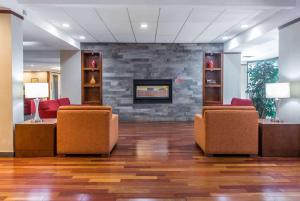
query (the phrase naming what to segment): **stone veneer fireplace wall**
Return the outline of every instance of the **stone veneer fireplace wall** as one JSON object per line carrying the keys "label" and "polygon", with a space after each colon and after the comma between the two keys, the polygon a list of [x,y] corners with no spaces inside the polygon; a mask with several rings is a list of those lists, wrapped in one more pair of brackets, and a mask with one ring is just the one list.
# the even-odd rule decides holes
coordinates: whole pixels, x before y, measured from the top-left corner
{"label": "stone veneer fireplace wall", "polygon": [[[124,121],[189,121],[193,120],[194,114],[200,112],[202,107],[202,76],[203,52],[216,52],[223,51],[223,44],[122,44],[86,43],[82,45],[81,49],[86,50],[102,51],[103,55],[103,101],[105,105],[111,105],[116,113],[120,114],[120,119]],[[172,104],[133,104],[133,79],[173,79],[173,99]]]}

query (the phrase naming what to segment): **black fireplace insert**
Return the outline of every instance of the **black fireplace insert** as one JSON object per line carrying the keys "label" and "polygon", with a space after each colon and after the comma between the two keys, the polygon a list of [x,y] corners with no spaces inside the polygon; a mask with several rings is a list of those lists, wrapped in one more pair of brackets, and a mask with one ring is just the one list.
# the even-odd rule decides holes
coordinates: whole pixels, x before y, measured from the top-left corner
{"label": "black fireplace insert", "polygon": [[172,79],[138,79],[134,79],[133,82],[134,89],[133,90],[134,95],[133,99],[134,103],[172,103]]}

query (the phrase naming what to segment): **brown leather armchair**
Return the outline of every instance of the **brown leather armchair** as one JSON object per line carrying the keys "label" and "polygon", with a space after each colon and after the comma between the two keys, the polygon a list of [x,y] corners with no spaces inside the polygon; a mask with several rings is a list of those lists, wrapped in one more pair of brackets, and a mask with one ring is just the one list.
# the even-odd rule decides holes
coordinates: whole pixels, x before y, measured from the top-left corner
{"label": "brown leather armchair", "polygon": [[57,120],[57,154],[108,154],[108,156],[116,144],[118,139],[118,115],[112,114],[112,108],[105,106],[63,106],[59,108]]}
{"label": "brown leather armchair", "polygon": [[250,106],[207,106],[203,108],[203,115],[196,114],[194,124],[194,135],[196,143],[197,143],[206,155],[221,154],[243,154],[258,155],[258,114],[254,107]]}

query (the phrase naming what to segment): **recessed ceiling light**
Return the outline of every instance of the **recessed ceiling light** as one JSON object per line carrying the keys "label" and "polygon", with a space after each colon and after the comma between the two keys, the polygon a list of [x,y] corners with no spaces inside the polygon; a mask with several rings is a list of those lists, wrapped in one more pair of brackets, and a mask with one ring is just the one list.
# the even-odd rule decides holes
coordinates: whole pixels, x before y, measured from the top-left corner
{"label": "recessed ceiling light", "polygon": [[222,39],[224,40],[228,40],[230,38],[227,36],[223,36]]}
{"label": "recessed ceiling light", "polygon": [[84,36],[79,36],[79,39],[83,40],[87,38]]}
{"label": "recessed ceiling light", "polygon": [[249,27],[249,25],[245,24],[241,25],[241,29],[242,27],[244,29]]}
{"label": "recessed ceiling light", "polygon": [[140,26],[140,28],[144,29],[148,28],[148,24],[146,23],[141,23]]}
{"label": "recessed ceiling light", "polygon": [[66,28],[69,28],[70,26],[71,25],[67,23],[63,23],[62,26]]}

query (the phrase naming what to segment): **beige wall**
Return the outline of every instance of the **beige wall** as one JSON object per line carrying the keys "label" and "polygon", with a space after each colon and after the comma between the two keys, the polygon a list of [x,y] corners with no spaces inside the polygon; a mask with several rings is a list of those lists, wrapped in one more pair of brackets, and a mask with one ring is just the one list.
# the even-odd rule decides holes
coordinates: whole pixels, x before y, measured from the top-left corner
{"label": "beige wall", "polygon": [[31,79],[34,78],[38,78],[39,80],[39,82],[43,82],[44,83],[48,82],[48,77],[47,79],[48,75],[47,72],[24,72],[24,83],[31,83]]}
{"label": "beige wall", "polygon": [[24,117],[23,94],[23,47],[22,43],[23,39],[22,32],[22,20],[10,14],[0,14],[0,42],[1,46],[0,51],[0,66],[1,70],[0,77],[0,136],[0,153],[13,153],[13,135],[14,123],[18,122],[23,121]]}

